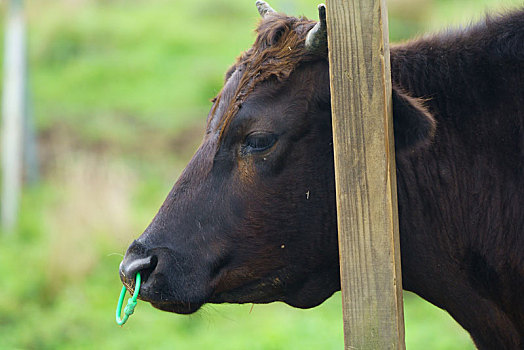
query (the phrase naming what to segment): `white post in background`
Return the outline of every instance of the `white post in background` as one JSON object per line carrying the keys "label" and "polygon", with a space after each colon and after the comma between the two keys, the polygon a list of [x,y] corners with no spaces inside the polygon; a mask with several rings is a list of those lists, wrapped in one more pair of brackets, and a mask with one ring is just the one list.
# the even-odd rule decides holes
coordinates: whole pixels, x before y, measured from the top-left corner
{"label": "white post in background", "polygon": [[6,24],[4,60],[4,74],[2,104],[2,169],[1,220],[2,229],[7,233],[14,232],[16,227],[22,182],[23,164],[23,150],[26,86],[26,56],[25,23],[22,0],[10,0],[9,5]]}

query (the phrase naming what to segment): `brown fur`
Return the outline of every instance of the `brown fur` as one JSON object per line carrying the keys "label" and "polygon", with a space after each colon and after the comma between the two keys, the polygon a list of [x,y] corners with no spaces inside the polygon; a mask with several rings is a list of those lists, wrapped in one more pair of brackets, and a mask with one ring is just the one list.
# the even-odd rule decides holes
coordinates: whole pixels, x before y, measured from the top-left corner
{"label": "brown fur", "polygon": [[228,98],[224,98],[222,90],[214,100],[215,104],[211,113],[214,114],[220,103],[228,104],[226,112],[220,116],[221,120],[217,124],[220,129],[220,135],[222,136],[241,107],[242,103],[258,84],[269,79],[275,79],[280,82],[286,80],[298,65],[300,63],[311,59],[312,55],[308,53],[304,45],[306,33],[314,26],[315,22],[304,18],[297,18],[278,15],[270,15],[265,20],[261,21],[256,31],[257,37],[253,47],[242,54],[232,68],[228,71],[227,78],[231,76],[232,72],[242,70],[236,90],[233,95]]}

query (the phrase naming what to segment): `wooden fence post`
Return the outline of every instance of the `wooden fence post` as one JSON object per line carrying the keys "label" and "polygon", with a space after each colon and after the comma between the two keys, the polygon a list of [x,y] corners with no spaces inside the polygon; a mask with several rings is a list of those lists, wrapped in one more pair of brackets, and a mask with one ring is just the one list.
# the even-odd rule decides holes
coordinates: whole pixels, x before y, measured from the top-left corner
{"label": "wooden fence post", "polygon": [[390,64],[389,57],[387,12],[385,0],[327,0],[327,20],[335,163],[336,188],[345,344],[345,349],[404,349],[404,327],[396,185],[395,160],[392,124]]}

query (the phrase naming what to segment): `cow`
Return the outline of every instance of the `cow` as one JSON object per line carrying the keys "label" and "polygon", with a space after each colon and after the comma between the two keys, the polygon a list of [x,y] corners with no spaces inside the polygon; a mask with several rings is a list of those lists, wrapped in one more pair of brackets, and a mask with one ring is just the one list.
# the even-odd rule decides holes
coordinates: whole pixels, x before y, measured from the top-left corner
{"label": "cow", "polygon": [[[256,1],[261,17],[254,45],[243,53],[226,73],[224,86],[213,102],[202,143],[143,234],[130,245],[118,271],[124,284],[132,291],[137,271],[143,278],[139,298],[162,310],[183,314],[195,313],[204,303],[265,303],[280,301],[301,309],[317,306],[340,289],[330,99],[325,9],[320,6],[320,22],[279,14],[263,1]],[[413,292],[446,311],[469,332],[478,349],[524,349],[524,9],[502,15],[490,16],[470,27],[423,37],[391,47],[392,92],[403,288]]]}

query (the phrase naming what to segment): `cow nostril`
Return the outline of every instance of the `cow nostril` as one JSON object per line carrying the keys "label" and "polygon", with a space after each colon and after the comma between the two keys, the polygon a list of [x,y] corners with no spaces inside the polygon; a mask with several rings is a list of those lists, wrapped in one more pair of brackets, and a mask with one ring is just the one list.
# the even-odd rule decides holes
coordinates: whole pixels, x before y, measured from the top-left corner
{"label": "cow nostril", "polygon": [[149,266],[145,267],[139,271],[141,275],[141,280],[142,284],[145,284],[147,281],[152,272],[154,271],[156,267],[158,262],[158,258],[156,256],[152,256],[150,262]]}
{"label": "cow nostril", "polygon": [[126,257],[122,262],[120,266],[120,272],[123,282],[129,285],[134,285],[134,281],[138,272],[140,272],[141,276],[142,283],[145,283],[157,265],[158,259],[156,256],[149,256],[147,257],[138,259],[134,259]]}

